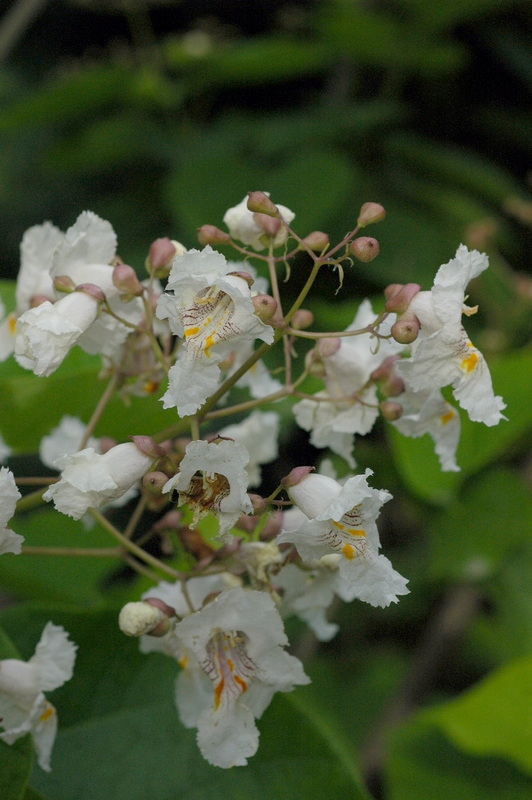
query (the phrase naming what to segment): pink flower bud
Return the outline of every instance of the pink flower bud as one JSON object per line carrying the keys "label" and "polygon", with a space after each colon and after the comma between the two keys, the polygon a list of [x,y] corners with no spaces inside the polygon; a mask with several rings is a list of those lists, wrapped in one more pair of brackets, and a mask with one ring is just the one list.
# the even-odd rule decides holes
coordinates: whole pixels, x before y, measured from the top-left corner
{"label": "pink flower bud", "polygon": [[291,325],[294,329],[299,330],[303,330],[309,327],[313,324],[314,319],[314,315],[310,310],[304,309],[298,309],[293,316],[291,321]]}
{"label": "pink flower bud", "polygon": [[144,435],[136,435],[130,437],[139,451],[145,455],[154,459],[161,458],[166,455],[164,448],[154,442],[151,437]]}
{"label": "pink flower bud", "polygon": [[373,260],[379,253],[380,249],[378,241],[371,237],[358,237],[358,238],[349,243],[349,252],[358,260],[365,263]]}
{"label": "pink flower bud", "polygon": [[229,234],[212,225],[205,224],[197,229],[197,235],[199,243],[203,246],[209,245],[227,244],[231,244],[231,238]]}
{"label": "pink flower bud", "polygon": [[252,192],[248,192],[248,197],[247,206],[248,210],[254,213],[256,212],[271,217],[279,217],[279,210],[266,194],[260,191],[254,191]]}
{"label": "pink flower bud", "polygon": [[176,615],[176,612],[174,608],[166,604],[165,602],[158,598],[153,598],[149,597],[145,599],[145,602],[149,604],[153,607],[158,609],[168,616],[168,617],[172,617]]}
{"label": "pink flower bud", "polygon": [[254,213],[253,216],[256,223],[264,232],[267,237],[273,239],[276,235],[281,227],[282,223],[279,219],[260,213]]}
{"label": "pink flower bud", "polygon": [[247,272],[243,271],[235,271],[233,272],[229,272],[228,275],[235,276],[245,280],[249,287],[253,286],[254,281],[253,277]]}
{"label": "pink flower bud", "polygon": [[266,508],[266,503],[264,499],[260,495],[252,493],[248,493],[248,496],[252,504],[254,510],[257,514],[261,514]]}
{"label": "pink flower bud", "polygon": [[145,474],[142,479],[143,487],[151,494],[156,495],[160,495],[164,486],[168,482],[168,477],[163,471],[153,471]]}
{"label": "pink flower bud", "polygon": [[406,313],[391,327],[391,334],[396,341],[401,344],[410,344],[416,340],[419,333],[420,325],[418,318],[414,314]]}
{"label": "pink flower bud", "polygon": [[260,534],[260,541],[270,541],[276,537],[280,531],[282,526],[283,512],[278,510],[270,514]]}
{"label": "pink flower bud", "polygon": [[358,227],[364,227],[370,224],[376,223],[384,219],[386,215],[386,212],[383,206],[374,202],[367,202],[362,205],[357,222]]}
{"label": "pink flower bud", "polygon": [[337,337],[328,337],[319,339],[316,347],[319,354],[321,358],[325,358],[333,356],[339,349],[341,345],[341,339]]}
{"label": "pink flower bud", "polygon": [[36,294],[31,298],[30,305],[31,308],[35,308],[45,302],[54,302],[53,299],[42,294]]}
{"label": "pink flower bud", "polygon": [[382,394],[386,397],[396,397],[400,395],[404,392],[405,388],[404,382],[399,375],[392,373],[389,378],[381,383],[379,388]]}
{"label": "pink flower bud", "polygon": [[389,356],[371,373],[370,377],[373,382],[388,380],[392,373],[396,362],[400,357],[398,354]]}
{"label": "pink flower bud", "polygon": [[420,284],[409,283],[405,285],[397,284],[393,284],[385,289],[385,295],[387,299],[385,306],[385,311],[402,314],[407,310],[412,300],[419,292],[421,288]]}
{"label": "pink flower bud", "polygon": [[277,309],[277,303],[275,299],[268,295],[257,295],[251,298],[253,306],[255,310],[254,313],[261,321],[267,323],[273,318]]}
{"label": "pink flower bud", "polygon": [[61,292],[68,293],[75,291],[76,285],[72,279],[65,275],[54,277],[53,285],[57,292]]}
{"label": "pink flower bud", "polygon": [[76,285],[75,291],[81,293],[86,294],[91,297],[95,300],[99,302],[105,302],[106,298],[105,294],[102,289],[98,286],[94,284],[88,283]]}
{"label": "pink flower bud", "polygon": [[283,488],[287,489],[296,485],[301,482],[301,480],[314,471],[314,467],[305,466],[301,466],[293,469],[290,473],[281,480],[281,484]]}
{"label": "pink flower bud", "polygon": [[133,268],[123,263],[114,267],[112,275],[113,284],[118,288],[121,293],[132,296],[141,296],[143,292],[143,288],[139,281]]}
{"label": "pink flower bud", "polygon": [[379,407],[382,415],[386,420],[391,421],[397,420],[401,417],[403,413],[403,409],[401,404],[394,402],[388,401],[381,402]]}
{"label": "pink flower bud", "polygon": [[151,244],[147,260],[147,266],[150,272],[170,266],[177,254],[177,249],[173,242],[167,237],[157,239]]}
{"label": "pink flower bud", "polygon": [[329,245],[330,241],[328,234],[320,231],[314,231],[304,238],[303,241],[313,252],[321,252],[325,250]]}

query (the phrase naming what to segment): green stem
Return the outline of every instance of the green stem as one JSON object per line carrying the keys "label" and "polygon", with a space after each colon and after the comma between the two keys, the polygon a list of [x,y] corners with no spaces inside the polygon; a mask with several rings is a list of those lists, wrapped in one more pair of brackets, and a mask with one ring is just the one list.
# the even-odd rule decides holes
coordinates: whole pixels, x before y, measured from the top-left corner
{"label": "green stem", "polygon": [[16,509],[17,513],[27,511],[35,508],[44,503],[42,498],[46,490],[46,487],[26,495],[17,502]]}
{"label": "green stem", "polygon": [[79,446],[79,450],[84,449],[98,422],[105,408],[112,396],[118,382],[118,378],[116,372],[111,378],[106,387],[94,411],[88,424],[81,442]]}
{"label": "green stem", "polygon": [[123,557],[123,552],[121,548],[112,548],[108,547],[100,548],[78,548],[58,547],[36,546],[24,545],[22,548],[22,555],[38,555],[61,556],[84,557],[94,557],[101,558],[105,557],[118,558]]}

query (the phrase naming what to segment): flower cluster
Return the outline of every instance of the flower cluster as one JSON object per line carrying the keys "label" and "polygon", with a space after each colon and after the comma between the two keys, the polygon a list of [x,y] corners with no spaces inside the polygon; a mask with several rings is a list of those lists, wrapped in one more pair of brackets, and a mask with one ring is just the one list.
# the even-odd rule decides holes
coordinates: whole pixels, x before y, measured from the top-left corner
{"label": "flower cluster", "polygon": [[[453,260],[439,268],[430,292],[415,284],[391,284],[377,312],[369,299],[362,299],[351,324],[343,331],[312,331],[313,315],[302,306],[319,270],[372,259],[380,252],[376,239],[356,236],[361,227],[384,219],[384,208],[372,202],[363,205],[356,228],[331,250],[328,235],[317,230],[302,238],[291,229],[294,213],[272,201],[267,193],[253,192],[224,216],[229,233],[207,224],[197,231],[202,250],[188,249],[166,237],[151,244],[145,265],[149,276],[143,281],[116,254],[116,239],[111,224],[86,211],[65,234],[47,222],[24,234],[15,308],[0,327],[0,359],[13,352],[21,365],[44,379],[58,369],[74,345],[102,357],[109,384],[87,425],[68,415],[40,441],[41,463],[59,473],[37,497],[77,521],[88,512],[118,540],[126,562],[154,585],[122,608],[118,624],[126,635],[139,637],[142,652],[162,651],[179,665],[175,697],[179,717],[186,727],[196,728],[199,750],[210,763],[221,768],[244,766],[259,748],[258,721],[276,694],[309,682],[300,660],[289,654],[283,620],[296,615],[310,627],[318,641],[329,641],[339,630],[329,611],[335,597],[384,608],[408,593],[407,582],[382,552],[377,520],[391,493],[374,487],[370,467],[355,473],[355,438],[370,433],[380,417],[409,438],[430,434],[443,470],[458,471],[456,455],[460,434],[460,413],[441,393],[446,386],[473,421],[493,426],[503,419],[504,402],[494,393],[487,364],[462,327],[462,315],[475,312],[464,304],[467,283],[488,267],[487,257],[461,246]],[[62,628],[48,623],[31,661],[0,660],[0,737],[9,744],[30,730],[42,769],[48,769],[57,722],[55,710],[42,694],[71,678],[76,649]],[[127,401],[131,393],[148,399],[163,384],[160,398],[168,420],[165,429],[121,443],[99,433],[103,410],[115,391]],[[293,397],[293,417],[315,447],[330,450],[349,471],[340,480],[325,459],[318,468],[296,464],[297,454],[285,447],[291,411],[275,403]],[[11,471],[0,468],[0,553],[23,554],[22,538],[7,527],[21,497]],[[312,263],[306,283],[290,308],[284,308],[276,269],[304,250]],[[126,503],[137,494],[141,495],[124,532],[115,525],[108,506]],[[212,246],[231,245],[248,260],[231,263]],[[283,366],[271,371],[264,357],[279,341]],[[304,358],[295,361],[302,339],[312,343]],[[262,466],[267,479],[277,480],[274,491],[264,491]],[[268,280],[248,262],[254,257],[268,274]],[[0,458],[9,458],[10,448],[0,441]],[[141,519],[146,523],[141,536],[136,529]],[[392,503],[385,516],[393,520]]]}

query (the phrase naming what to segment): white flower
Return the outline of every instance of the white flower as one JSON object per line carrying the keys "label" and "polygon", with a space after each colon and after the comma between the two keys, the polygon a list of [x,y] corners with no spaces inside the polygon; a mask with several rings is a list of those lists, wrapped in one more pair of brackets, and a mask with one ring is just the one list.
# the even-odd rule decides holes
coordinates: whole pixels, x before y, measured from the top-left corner
{"label": "white flower", "polygon": [[0,554],[9,553],[20,554],[22,542],[24,541],[24,537],[13,532],[7,525],[7,524],[15,512],[16,504],[21,495],[17,488],[13,474],[5,467],[0,467]]}
{"label": "white flower", "polygon": [[112,448],[103,455],[98,454],[91,446],[74,454],[61,456],[56,460],[54,467],[63,470],[60,481],[51,485],[43,496],[44,501],[53,500],[57,510],[76,519],[80,519],[89,508],[98,508],[104,504],[120,497],[129,489],[147,472],[154,460],[152,456],[146,455],[138,449],[134,443],[123,443]]}
{"label": "white flower", "polygon": [[288,642],[281,620],[270,597],[262,592],[235,588],[224,591],[202,610],[190,615],[176,625],[176,634],[210,681],[211,687],[208,695],[203,684],[193,696],[194,686],[187,685],[188,697],[178,686],[177,701],[180,711],[183,703],[190,721],[195,718],[198,730],[197,741],[202,754],[210,764],[224,768],[247,765],[247,759],[257,751],[259,734],[253,719],[260,718],[276,691],[291,691],[294,686],[309,683],[300,662],[282,649]]}
{"label": "white flower", "polygon": [[249,486],[256,487],[261,484],[261,474],[260,465],[269,463],[276,459],[278,454],[278,439],[280,420],[279,415],[274,412],[262,412],[255,410],[241,423],[230,425],[218,432],[220,436],[231,439],[244,445],[249,455],[249,462],[246,468]]}
{"label": "white flower", "polygon": [[[325,375],[326,391],[317,393],[318,400],[305,399],[294,405],[293,410],[297,422],[304,430],[311,431],[311,443],[318,448],[327,447],[340,455],[354,468],[355,463],[351,454],[355,434],[365,435],[371,430],[379,414],[377,393],[375,385],[366,386],[372,372],[388,357],[401,351],[402,347],[393,340],[378,340],[368,333],[350,337],[340,337],[338,349],[332,354],[322,358]],[[373,310],[370,301],[366,299],[361,304],[353,321],[346,330],[350,331],[361,329],[374,322],[377,316]],[[380,329],[381,335],[387,335],[396,315],[390,315]]]}
{"label": "white flower", "polygon": [[294,531],[283,531],[277,538],[277,543],[289,542],[295,545],[303,561],[310,562],[333,553],[340,553],[339,573],[346,586],[341,595],[344,599],[356,597],[375,606],[384,607],[397,600],[397,596],[408,593],[406,586],[407,581],[394,570],[386,557],[378,553],[380,544],[376,521],[382,505],[392,498],[386,490],[375,490],[368,486],[367,477],[373,473],[367,469],[365,475],[358,475],[348,479],[343,486],[331,478],[321,475],[309,474],[288,490],[290,497],[309,519]]}
{"label": "white flower", "polygon": [[[247,208],[248,199],[247,195],[238,205],[227,210],[223,219],[229,230],[231,236],[246,245],[250,245],[257,251],[263,250],[269,244],[269,240],[265,236],[265,231],[256,221],[254,213]],[[288,237],[286,229],[281,225],[273,239],[273,247],[277,248],[285,243]],[[289,225],[295,217],[295,213],[283,205],[277,204],[278,209],[284,221]],[[269,196],[268,192],[264,193]]]}
{"label": "white flower", "polygon": [[483,422],[488,426],[496,425],[504,417],[501,412],[506,407],[501,397],[494,396],[490,373],[483,356],[468,338],[461,321],[462,313],[469,310],[464,306],[466,285],[488,267],[487,256],[468,249],[462,244],[453,259],[439,269],[430,292],[419,292],[410,303],[407,310],[418,317],[421,327],[420,334],[411,347],[412,356],[398,365],[398,370],[414,391],[429,391],[452,384],[454,396],[473,421]]}
{"label": "white flower", "polygon": [[337,569],[317,561],[315,568],[303,569],[295,564],[286,564],[275,577],[275,586],[277,590],[283,590],[282,603],[279,609],[282,618],[294,614],[306,622],[320,641],[328,641],[334,637],[339,630],[339,626],[335,623],[331,623],[326,619],[325,612],[334,598],[338,576]]}
{"label": "white flower", "polygon": [[405,392],[392,399],[403,407],[402,417],[390,423],[406,437],[416,438],[428,433],[434,441],[435,451],[439,458],[442,471],[461,471],[456,462],[456,452],[459,442],[461,426],[459,412],[443,398],[440,390],[414,392],[405,386]]}
{"label": "white flower", "polygon": [[[49,435],[43,437],[39,446],[39,455],[40,459],[45,466],[54,469],[56,459],[64,455],[70,455],[79,451],[79,447],[84,437],[86,429],[86,425],[78,418],[68,415],[64,415],[57,426],[53,428]],[[98,439],[91,436],[87,442],[87,446],[93,448],[96,453],[100,453],[100,443]]]}
{"label": "white flower", "polygon": [[192,250],[175,259],[168,281],[167,292],[172,291],[173,295],[165,293],[158,299],[156,314],[161,319],[168,318],[172,332],[183,339],[182,348],[177,361],[169,372],[169,388],[162,400],[165,408],[176,406],[181,417],[194,414],[217,388],[220,375],[219,363],[241,342],[251,342],[257,338],[269,343],[273,342],[274,330],[255,315],[249,286],[244,278],[229,274],[230,267],[223,256],[207,246],[203,251]]}
{"label": "white flower", "polygon": [[33,226],[25,232],[20,246],[21,264],[17,279],[16,291],[15,295],[16,305],[15,311],[11,312],[0,326],[0,360],[4,360],[13,352],[15,341],[16,322],[17,318],[30,309],[33,297],[54,299],[53,283],[50,271],[52,264],[52,259],[55,249],[63,237],[63,233],[48,221],[41,225]]}
{"label": "white flower", "polygon": [[[245,469],[250,457],[243,445],[230,441],[222,441],[218,443],[209,443],[205,441],[193,441],[187,446],[185,456],[180,465],[180,472],[168,481],[163,488],[163,492],[179,491],[178,507],[186,504],[193,510],[194,516],[192,523],[193,528],[209,511],[217,517],[219,524],[219,532],[218,537],[223,539],[242,514],[249,514],[254,510],[246,492],[248,480]],[[202,472],[202,477],[195,477],[196,472]]]}
{"label": "white flower", "polygon": [[40,768],[50,772],[50,758],[57,728],[57,715],[54,707],[46,698],[42,692],[58,688],[72,677],[77,646],[68,640],[68,635],[62,627],[49,622],[44,629],[34,655],[27,663],[17,659],[7,659],[0,661],[0,725],[5,729],[0,738],[8,744],[12,744],[26,733],[31,732]]}

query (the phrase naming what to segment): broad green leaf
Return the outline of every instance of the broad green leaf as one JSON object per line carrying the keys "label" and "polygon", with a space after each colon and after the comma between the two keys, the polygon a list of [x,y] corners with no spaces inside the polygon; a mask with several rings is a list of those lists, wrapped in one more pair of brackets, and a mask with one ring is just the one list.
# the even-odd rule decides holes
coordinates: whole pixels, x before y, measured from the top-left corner
{"label": "broad green leaf", "polygon": [[385,778],[386,800],[449,800],[453,798],[466,800],[528,800],[532,793],[532,781],[507,762],[492,758],[475,758],[454,748],[442,734],[426,722],[421,713],[405,726],[396,729],[389,738],[385,766]]}
{"label": "broad green leaf", "polygon": [[434,724],[441,728],[456,746],[468,753],[483,756],[493,756],[505,758],[527,774],[532,776],[532,656],[527,656],[510,663],[494,672],[458,698],[427,713],[427,718]]}
{"label": "broad green leaf", "polygon": [[52,757],[52,774],[35,769],[31,786],[55,800],[101,800],[102,796],[120,800],[213,800],[222,796],[230,800],[250,797],[271,800],[286,796],[298,800],[345,800],[363,800],[367,797],[360,786],[354,761],[328,720],[295,698],[279,696],[258,723],[261,733],[260,750],[245,769],[221,770],[210,766],[200,756],[195,740],[195,732],[181,727],[175,710],[173,681],[178,669],[174,661],[159,654],[144,656],[138,651],[138,642],[123,636],[118,629],[115,615],[99,613],[70,614],[52,610],[42,611],[20,608],[7,610],[2,616],[6,628],[26,652],[30,651],[48,619],[64,626],[79,648],[73,679],[52,694],[58,711],[59,731]]}
{"label": "broad green leaf", "polygon": [[519,447],[525,435],[532,427],[532,405],[523,399],[532,395],[532,352],[529,347],[500,357],[490,368],[495,394],[502,396],[507,405],[504,413],[507,418],[494,427],[487,427],[480,423],[473,423],[462,413],[462,432],[456,460],[462,471],[458,473],[441,473],[433,449],[432,441],[428,435],[414,441],[402,436],[389,425],[387,430],[398,470],[411,491],[421,498],[437,503],[449,501],[464,480],[504,454],[511,447]]}
{"label": "broad green leaf", "polygon": [[[26,800],[25,790],[31,773],[33,761],[33,754],[31,738],[28,734],[20,739],[11,746],[0,740],[0,799],[5,800]],[[5,632],[0,627],[0,659],[15,658],[20,658],[20,654]]]}
{"label": "broad green leaf", "polygon": [[500,567],[504,557],[520,545],[531,541],[532,519],[532,500],[529,491],[517,474],[505,468],[491,469],[467,486],[467,490],[439,516],[428,532],[432,557],[429,572],[434,577],[455,580],[483,578],[492,574]]}

